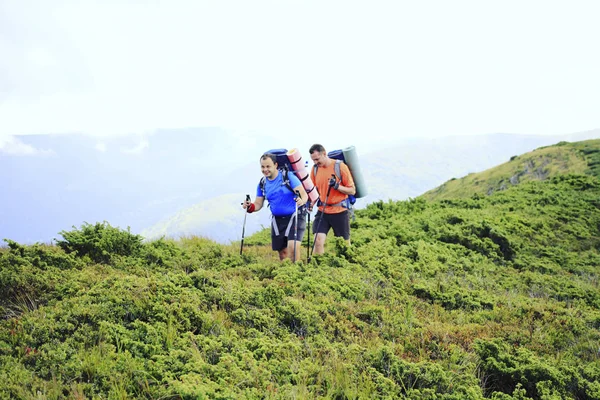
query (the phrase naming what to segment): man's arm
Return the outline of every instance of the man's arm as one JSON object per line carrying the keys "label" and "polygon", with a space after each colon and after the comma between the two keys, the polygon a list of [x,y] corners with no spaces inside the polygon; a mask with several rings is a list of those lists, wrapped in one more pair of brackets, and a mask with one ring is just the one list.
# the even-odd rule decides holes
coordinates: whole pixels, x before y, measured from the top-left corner
{"label": "man's arm", "polygon": [[340,167],[341,173],[341,181],[337,181],[336,184],[337,187],[335,189],[342,193],[346,195],[355,195],[356,191],[353,179],[350,173],[349,169],[346,164],[342,163]]}
{"label": "man's arm", "polygon": [[300,206],[306,204],[308,200],[308,196],[302,184],[299,185],[293,189],[295,193],[297,192],[300,194],[299,199],[297,202],[298,206]]}
{"label": "man's arm", "polygon": [[353,186],[344,186],[340,184],[337,190],[344,194],[349,195],[355,195],[356,191],[355,187]]}
{"label": "man's arm", "polygon": [[263,206],[264,202],[264,197],[260,196],[258,198],[257,196],[254,202],[255,207],[255,211],[259,211]]}

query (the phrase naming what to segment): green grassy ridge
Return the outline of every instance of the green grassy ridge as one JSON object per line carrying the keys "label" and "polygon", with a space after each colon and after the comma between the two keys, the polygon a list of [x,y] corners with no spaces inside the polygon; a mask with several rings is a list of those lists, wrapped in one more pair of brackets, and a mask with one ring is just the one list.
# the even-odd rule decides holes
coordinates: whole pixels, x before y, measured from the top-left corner
{"label": "green grassy ridge", "polygon": [[316,256],[310,264],[275,261],[266,234],[249,237],[242,255],[238,244],[225,246],[196,237],[142,243],[141,237],[105,224],[86,225],[66,233],[56,246],[8,244],[0,253],[0,367],[0,398],[290,399],[485,399],[600,399],[600,294],[598,278],[600,262],[600,181],[591,175],[568,175],[519,184],[492,195],[432,202],[421,199],[397,202],[376,202],[357,212],[351,247],[333,237],[324,256]]}
{"label": "green grassy ridge", "polygon": [[508,187],[533,180],[544,180],[555,176],[569,174],[588,174],[593,176],[600,177],[600,139],[572,143],[566,142],[561,142],[556,145],[541,147],[531,152],[521,155],[512,157],[510,161],[482,172],[470,174],[459,179],[452,179],[436,188],[424,193],[421,197],[430,200],[439,200],[457,198],[469,198],[474,195],[489,195],[498,191],[506,190]]}

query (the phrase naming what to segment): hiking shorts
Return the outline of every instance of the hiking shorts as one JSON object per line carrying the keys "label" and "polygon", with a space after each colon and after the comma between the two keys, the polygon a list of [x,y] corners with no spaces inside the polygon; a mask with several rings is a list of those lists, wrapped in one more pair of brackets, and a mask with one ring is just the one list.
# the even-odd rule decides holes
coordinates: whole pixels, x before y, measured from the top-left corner
{"label": "hiking shorts", "polygon": [[330,214],[323,214],[320,210],[316,213],[313,225],[313,233],[315,234],[322,233],[327,234],[332,227],[335,237],[342,237],[346,240],[350,240],[350,220],[348,210],[346,210],[340,213]]}
{"label": "hiking shorts", "polygon": [[[288,244],[288,240],[294,240],[295,234],[295,217],[293,216],[279,217],[272,216],[271,228],[272,250],[279,251],[285,249]],[[298,213],[298,227],[296,240],[301,242],[306,229],[306,213]]]}

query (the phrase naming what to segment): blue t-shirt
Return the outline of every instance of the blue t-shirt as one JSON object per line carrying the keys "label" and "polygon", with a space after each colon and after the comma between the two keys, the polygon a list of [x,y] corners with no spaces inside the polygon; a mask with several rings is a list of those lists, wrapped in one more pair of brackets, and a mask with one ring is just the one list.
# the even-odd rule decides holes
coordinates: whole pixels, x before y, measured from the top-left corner
{"label": "blue t-shirt", "polygon": [[[256,197],[261,197],[265,196],[269,203],[272,214],[277,217],[293,215],[296,209],[296,204],[294,200],[295,194],[287,187],[283,181],[283,172],[279,170],[276,179],[271,180],[265,177],[265,194],[262,193],[260,182],[257,187]],[[290,182],[291,187],[294,188],[298,187],[301,183],[294,173],[288,172],[287,176]]]}

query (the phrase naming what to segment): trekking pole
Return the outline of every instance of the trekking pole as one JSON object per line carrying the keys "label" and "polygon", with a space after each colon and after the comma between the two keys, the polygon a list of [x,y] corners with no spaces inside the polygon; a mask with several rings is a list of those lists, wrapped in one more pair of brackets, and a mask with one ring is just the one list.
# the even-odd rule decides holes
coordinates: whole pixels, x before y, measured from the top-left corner
{"label": "trekking pole", "polygon": [[296,249],[297,241],[298,221],[298,206],[296,201],[299,196],[299,191],[295,191],[295,198],[294,196],[295,204],[295,222],[294,243],[294,250],[293,248],[294,253],[292,259],[295,264],[296,259]]}
{"label": "trekking pole", "polygon": [[[242,255],[243,247],[245,232],[246,218],[248,213],[246,208],[245,210],[244,208],[244,219],[242,232],[241,243],[240,252],[240,256]],[[250,202],[251,200],[250,196],[248,193],[246,196],[246,203]]]}
{"label": "trekking pole", "polygon": [[[322,212],[321,217],[318,222],[315,231],[315,240],[314,240],[310,255],[307,262],[310,262],[314,249],[316,242],[316,238],[318,234],[318,229],[324,216],[324,211],[327,206],[328,200],[332,186],[329,186],[327,191],[325,203],[324,203]],[[334,176],[335,177],[336,176],[332,174],[332,176]]]}
{"label": "trekking pole", "polygon": [[307,240],[307,264],[310,260],[310,220],[310,212],[308,212],[308,222],[307,233],[308,231]]}
{"label": "trekking pole", "polygon": [[[308,196],[306,208],[308,216],[307,239],[307,263],[309,262],[310,258],[310,221],[311,203],[310,196]],[[309,168],[309,163],[307,159],[305,162],[305,169],[308,170]],[[316,189],[313,186],[313,190]]]}

